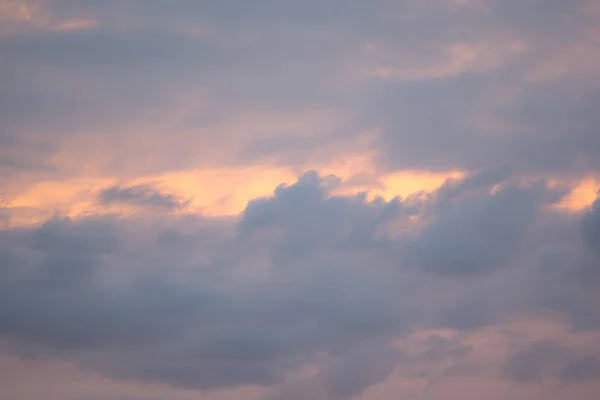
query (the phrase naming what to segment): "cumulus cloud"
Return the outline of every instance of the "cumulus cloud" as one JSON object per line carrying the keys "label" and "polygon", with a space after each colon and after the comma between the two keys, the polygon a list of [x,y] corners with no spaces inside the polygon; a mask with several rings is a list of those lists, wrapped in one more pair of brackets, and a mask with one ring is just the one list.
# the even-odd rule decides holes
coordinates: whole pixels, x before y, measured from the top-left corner
{"label": "cumulus cloud", "polygon": [[454,274],[484,272],[508,265],[514,254],[518,251],[528,228],[543,204],[544,187],[538,188],[505,188],[493,194],[470,198],[458,205],[454,205],[443,211],[436,221],[425,229],[417,244],[420,268],[445,274]]}
{"label": "cumulus cloud", "polygon": [[[405,330],[414,318],[413,311],[403,303],[383,277],[364,269],[327,243],[328,258],[310,252],[289,255],[296,263],[291,267],[279,263],[276,254],[261,259],[261,253],[278,247],[272,238],[261,245],[247,231],[240,237],[227,239],[213,247],[204,242],[198,243],[178,230],[176,221],[167,229],[155,228],[135,239],[137,246],[123,233],[136,223],[92,218],[81,220],[56,219],[39,227],[3,232],[3,243],[19,243],[19,251],[12,251],[9,244],[3,249],[1,327],[2,333],[18,340],[17,353],[44,352],[66,354],[116,379],[137,379],[164,382],[190,388],[215,388],[251,384],[271,385],[282,381],[286,374],[311,361],[320,352],[338,353],[374,340],[385,343],[394,335]],[[307,217],[334,199],[310,196],[326,183],[313,173],[305,175],[294,187],[277,189],[275,196],[289,199],[293,207],[282,214],[286,219],[295,208]],[[306,232],[293,225],[289,228],[301,236],[293,237],[298,245],[311,246],[310,234],[331,223],[312,218],[305,226]],[[360,218],[368,220],[371,204],[349,199],[340,216]],[[200,227],[191,237],[210,235],[209,228]],[[381,256],[367,252],[362,256],[375,260]],[[341,232],[331,231],[330,235],[343,239]],[[382,265],[381,275],[392,273]],[[371,218],[377,218],[377,211],[371,211]]]}
{"label": "cumulus cloud", "polygon": [[548,223],[544,228],[547,243],[541,248],[534,265],[537,265],[540,279],[532,288],[537,294],[539,300],[535,302],[537,308],[553,312],[558,312],[565,316],[574,330],[580,332],[592,332],[600,328],[600,299],[598,295],[600,287],[600,278],[599,261],[594,230],[597,201],[590,207],[577,214],[560,218],[547,218]]}
{"label": "cumulus cloud", "polygon": [[[331,194],[341,180],[312,171],[301,176],[295,184],[278,186],[272,196],[251,201],[237,222],[213,221],[190,215],[165,220],[107,217],[75,219],[58,218],[35,227],[2,230],[0,333],[14,340],[13,353],[26,358],[41,354],[62,355],[117,380],[148,380],[187,388],[214,389],[250,384],[270,386],[283,384],[289,375],[311,365],[319,369],[310,386],[334,399],[352,397],[387,378],[399,362],[415,363],[394,348],[394,341],[409,334],[436,314],[434,325],[475,328],[500,322],[492,302],[474,325],[458,322],[466,309],[465,295],[480,303],[476,290],[450,295],[432,308],[422,304],[442,287],[452,288],[451,282],[440,276],[473,274],[509,264],[519,249],[506,237],[520,236],[524,222],[533,223],[531,213],[542,213],[543,198],[557,200],[545,186],[517,188],[508,183],[496,192],[467,191],[449,203],[434,203],[441,196],[431,195],[437,213],[414,222],[403,210],[402,200],[368,200],[364,195],[348,196]],[[510,379],[523,380],[521,373],[531,362],[527,353],[508,363]],[[395,235],[391,229],[395,224],[426,224],[421,233]],[[454,186],[466,187],[482,178],[468,177]],[[485,222],[481,229],[467,229],[470,219]],[[417,263],[410,265],[413,244],[418,243]],[[446,347],[444,339],[430,344],[440,349]],[[422,361],[436,357],[434,353],[423,353]],[[533,355],[549,353],[543,346]],[[281,392],[296,391],[294,384]],[[488,235],[484,224],[494,227]]]}

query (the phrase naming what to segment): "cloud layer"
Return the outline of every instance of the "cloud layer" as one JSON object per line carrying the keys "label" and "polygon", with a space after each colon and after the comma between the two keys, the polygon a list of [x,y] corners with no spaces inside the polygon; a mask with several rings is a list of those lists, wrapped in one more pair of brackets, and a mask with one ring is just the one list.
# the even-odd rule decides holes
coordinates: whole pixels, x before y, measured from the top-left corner
{"label": "cloud layer", "polygon": [[[540,182],[520,186],[508,180],[491,192],[491,172],[448,183],[415,206],[409,206],[411,199],[369,200],[363,195],[344,196],[331,194],[341,180],[332,176],[323,177],[310,171],[290,186],[279,186],[272,196],[251,201],[238,220],[214,220],[192,215],[153,219],[147,216],[117,217],[57,218],[37,226],[3,230],[0,333],[11,340],[10,353],[25,358],[47,355],[72,358],[81,366],[117,380],[161,382],[188,389],[219,389],[250,385],[282,387],[276,397],[307,396],[306,389],[333,399],[349,398],[390,377],[397,365],[408,366],[418,361],[397,346],[397,341],[410,340],[416,331],[448,329],[470,332],[496,326],[516,318],[542,318],[548,305],[540,301],[555,292],[535,285],[546,265],[518,265],[542,256],[546,243],[525,247],[529,234],[540,235],[541,223],[555,212],[548,208],[564,194]],[[596,378],[596,355],[569,361],[557,343],[540,342],[505,362],[506,377],[519,383],[558,376],[567,383]],[[567,318],[580,311],[569,307],[576,303],[596,310],[600,279],[580,283],[576,278],[588,265],[558,265],[554,284],[573,288],[551,306]],[[446,346],[446,341],[432,336],[422,357],[433,357]],[[573,243],[585,244],[595,208],[581,216],[582,236]],[[289,378],[306,368],[317,368],[317,372],[301,378]],[[599,261],[591,247],[576,257]],[[461,351],[447,355],[453,360],[465,357]],[[434,371],[423,370],[423,378],[434,379]],[[557,273],[573,275],[569,281],[559,280]],[[583,291],[590,291],[585,303],[581,304]],[[551,359],[564,370],[553,370]],[[449,278],[468,279],[463,283]]]}
{"label": "cloud layer", "polygon": [[0,7],[0,149],[0,371],[0,385],[7,400],[28,400],[43,396],[70,400],[311,399],[319,400],[412,398],[491,399],[530,399],[542,393],[548,399],[596,399],[600,376],[600,101],[600,10],[596,1],[482,0],[271,1],[193,1],[7,0]]}

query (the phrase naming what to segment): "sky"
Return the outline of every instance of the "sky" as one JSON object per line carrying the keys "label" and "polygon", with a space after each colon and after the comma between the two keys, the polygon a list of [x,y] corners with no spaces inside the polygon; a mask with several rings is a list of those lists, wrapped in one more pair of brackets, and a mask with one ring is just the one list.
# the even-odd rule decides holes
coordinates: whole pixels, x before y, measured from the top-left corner
{"label": "sky", "polygon": [[0,397],[4,400],[293,400],[593,400],[600,390],[600,6],[599,0],[0,0]]}

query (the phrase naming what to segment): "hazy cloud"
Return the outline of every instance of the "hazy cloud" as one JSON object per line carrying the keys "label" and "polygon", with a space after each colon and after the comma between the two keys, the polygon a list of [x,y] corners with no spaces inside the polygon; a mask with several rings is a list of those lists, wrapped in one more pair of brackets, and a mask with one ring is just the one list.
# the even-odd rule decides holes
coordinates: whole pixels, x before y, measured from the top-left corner
{"label": "hazy cloud", "polygon": [[[451,389],[466,380],[477,380],[476,397],[489,382],[517,386],[504,398],[526,393],[526,384],[549,380],[563,385],[551,397],[583,398],[578,388],[599,378],[597,339],[600,325],[600,198],[586,208],[588,188],[572,190],[583,177],[592,187],[600,176],[600,50],[600,9],[594,0],[416,0],[349,2],[344,0],[220,1],[13,0],[0,4],[0,198],[0,353],[14,360],[62,359],[124,385],[142,381],[197,395],[223,400],[244,384],[258,386],[273,400],[362,398],[391,381],[395,392],[420,385],[434,398],[469,398]],[[207,173],[213,179],[197,187],[225,187],[238,204],[225,218],[194,214],[183,192],[204,196],[193,188]],[[230,183],[231,169],[298,172],[298,180],[273,186],[273,193],[262,197],[271,181]],[[432,173],[453,177],[434,190],[426,181]],[[381,196],[356,191],[364,186],[376,187]],[[567,194],[581,209],[562,207]],[[122,209],[148,212],[99,214]],[[155,184],[111,184],[105,182],[160,182]],[[410,186],[417,193],[393,197]],[[27,398],[17,391],[10,400]]]}
{"label": "hazy cloud", "polygon": [[[527,172],[580,173],[598,169],[598,89],[585,83],[596,78],[600,58],[596,53],[593,33],[598,20],[589,1],[538,4],[537,0],[456,2],[381,1],[350,5],[334,0],[306,3],[261,1],[250,7],[239,0],[216,6],[185,1],[166,7],[146,2],[129,2],[127,7],[111,1],[62,2],[43,1],[44,13],[69,19],[94,18],[100,22],[92,29],[57,32],[30,31],[0,37],[0,52],[7,55],[2,68],[11,79],[4,80],[0,113],[6,126],[1,136],[9,139],[27,136],[34,144],[53,134],[54,147],[38,149],[33,155],[29,143],[12,149],[24,163],[37,158],[53,164],[52,157],[73,137],[95,141],[114,151],[112,162],[103,162],[104,171],[119,166],[145,171],[185,168],[208,160],[212,163],[268,159],[297,164],[308,163],[323,146],[335,144],[332,150],[359,137],[368,128],[379,127],[381,134],[361,147],[378,152],[376,163],[385,169],[479,169],[512,164]],[[218,124],[263,108],[282,113],[322,109],[345,115],[345,123],[316,135],[300,127],[290,127],[270,137],[258,137],[254,129],[241,127],[221,136],[211,132]],[[122,131],[162,150],[141,166],[131,164],[132,147],[116,152],[124,144]],[[213,157],[214,149],[236,140],[237,145],[227,156]],[[168,131],[171,141],[166,146],[159,133]],[[189,154],[189,140],[199,143],[194,154]],[[380,71],[400,71],[401,80]],[[575,66],[567,60],[586,57]],[[87,139],[91,126],[94,136]]]}

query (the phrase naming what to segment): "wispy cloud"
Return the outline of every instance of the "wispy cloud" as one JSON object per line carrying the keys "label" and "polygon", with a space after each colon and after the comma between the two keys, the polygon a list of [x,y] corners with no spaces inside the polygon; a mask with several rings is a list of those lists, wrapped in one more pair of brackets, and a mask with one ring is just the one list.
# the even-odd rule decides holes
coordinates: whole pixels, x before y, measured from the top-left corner
{"label": "wispy cloud", "polygon": [[119,186],[112,186],[101,191],[98,195],[98,200],[101,204],[106,206],[115,205],[128,205],[142,207],[147,207],[157,209],[176,210],[184,208],[189,204],[191,200],[184,200],[178,196],[167,193],[163,193],[151,185],[141,185],[136,185],[123,187]]}

